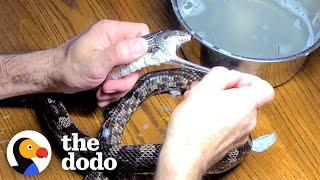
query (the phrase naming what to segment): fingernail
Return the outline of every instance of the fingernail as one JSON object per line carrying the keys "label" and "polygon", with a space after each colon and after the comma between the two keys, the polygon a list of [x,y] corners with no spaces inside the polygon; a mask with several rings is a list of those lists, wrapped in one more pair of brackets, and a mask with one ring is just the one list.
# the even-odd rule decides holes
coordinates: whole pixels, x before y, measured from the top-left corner
{"label": "fingernail", "polygon": [[117,91],[112,89],[108,89],[103,92],[109,94],[112,93],[116,93]]}
{"label": "fingernail", "polygon": [[131,53],[135,55],[141,55],[145,53],[146,51],[147,42],[143,39],[141,38],[139,39],[133,40],[132,43],[131,49]]}

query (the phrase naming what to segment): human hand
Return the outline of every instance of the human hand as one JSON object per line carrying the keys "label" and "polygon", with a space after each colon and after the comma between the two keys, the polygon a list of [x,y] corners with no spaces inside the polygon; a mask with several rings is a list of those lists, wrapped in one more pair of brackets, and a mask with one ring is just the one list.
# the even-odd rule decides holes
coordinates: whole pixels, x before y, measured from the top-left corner
{"label": "human hand", "polygon": [[253,75],[246,74],[220,67],[216,67],[197,84],[186,93],[184,101],[175,109],[168,127],[165,141],[159,159],[157,177],[161,179],[194,179],[198,178],[212,165],[216,163],[226,155],[231,150],[244,144],[248,139],[250,133],[256,125],[257,109],[273,99],[274,91],[270,84]]}
{"label": "human hand", "polygon": [[148,47],[147,42],[140,37],[149,33],[148,25],[137,23],[123,22],[107,20],[103,20],[94,25],[87,30],[60,47],[64,50],[65,58],[61,63],[60,69],[61,67],[63,85],[60,87],[60,91],[64,93],[73,93],[87,90],[99,87],[96,94],[99,107],[105,106],[111,102],[117,100],[126,94],[133,86],[138,79],[139,75],[137,72],[117,80],[106,80],[106,78],[111,69],[116,66],[129,63],[144,55],[147,51]]}

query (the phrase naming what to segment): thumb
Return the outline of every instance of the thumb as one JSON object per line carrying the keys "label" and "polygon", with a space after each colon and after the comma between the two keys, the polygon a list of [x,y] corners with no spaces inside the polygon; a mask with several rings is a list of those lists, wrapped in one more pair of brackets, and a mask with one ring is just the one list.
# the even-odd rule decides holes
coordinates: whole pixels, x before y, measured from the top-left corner
{"label": "thumb", "polygon": [[146,40],[142,38],[138,38],[136,39],[129,39],[121,41],[107,48],[105,52],[106,57],[106,61],[107,59],[109,65],[115,66],[125,64],[129,64],[129,63],[134,61],[144,55],[148,50],[148,44]]}
{"label": "thumb", "polygon": [[219,91],[231,88],[235,86],[239,81],[241,78],[241,73],[237,71],[231,70],[226,69],[228,68],[220,67],[214,67],[200,82],[198,86],[202,88],[208,90],[209,88],[211,92],[215,91]]}

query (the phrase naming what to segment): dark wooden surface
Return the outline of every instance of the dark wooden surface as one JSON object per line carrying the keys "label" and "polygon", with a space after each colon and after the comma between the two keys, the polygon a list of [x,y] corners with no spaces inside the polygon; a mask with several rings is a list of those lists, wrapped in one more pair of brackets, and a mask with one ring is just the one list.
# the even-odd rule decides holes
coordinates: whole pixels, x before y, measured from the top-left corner
{"label": "dark wooden surface", "polygon": [[[279,140],[267,151],[260,154],[252,153],[240,166],[221,178],[230,179],[320,179],[320,173],[320,74],[320,50],[312,54],[300,72],[289,82],[276,89],[275,101],[260,110],[258,125],[252,136],[257,136],[273,132],[277,134]],[[152,31],[163,29],[178,29],[178,24],[173,15],[170,4],[168,0],[106,0],[102,1],[84,0],[75,1],[71,0],[0,0],[0,52],[24,52],[50,48],[58,46],[96,22],[101,19],[109,19],[147,23]],[[160,95],[151,98],[145,102],[133,116],[125,131],[123,142],[128,144],[141,143],[163,143],[163,133],[169,120],[170,114],[182,98],[173,98],[168,95]],[[6,158],[6,149],[9,139],[15,134],[23,130],[30,129],[43,132],[35,113],[34,108],[30,107],[28,101],[22,103],[18,99],[0,101],[0,179],[25,178],[9,167]],[[91,135],[95,136],[103,122],[102,109],[95,107],[94,102],[90,105],[87,100],[94,101],[94,97],[89,95],[71,96],[68,102],[72,116],[78,125]],[[76,172],[66,172],[62,170],[59,157],[54,153],[49,167],[39,175],[32,178],[39,179],[73,178],[82,179]],[[155,68],[147,68],[151,70]]]}

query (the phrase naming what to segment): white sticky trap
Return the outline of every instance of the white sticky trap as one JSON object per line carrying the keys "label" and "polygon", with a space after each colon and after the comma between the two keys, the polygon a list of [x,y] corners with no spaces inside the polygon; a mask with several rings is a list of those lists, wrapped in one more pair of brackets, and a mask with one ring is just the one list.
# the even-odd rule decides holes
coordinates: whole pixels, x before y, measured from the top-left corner
{"label": "white sticky trap", "polygon": [[273,132],[272,134],[261,136],[257,138],[252,141],[252,147],[251,149],[252,151],[260,153],[266,150],[270,147],[276,142],[277,138],[275,134]]}

